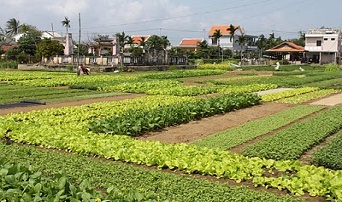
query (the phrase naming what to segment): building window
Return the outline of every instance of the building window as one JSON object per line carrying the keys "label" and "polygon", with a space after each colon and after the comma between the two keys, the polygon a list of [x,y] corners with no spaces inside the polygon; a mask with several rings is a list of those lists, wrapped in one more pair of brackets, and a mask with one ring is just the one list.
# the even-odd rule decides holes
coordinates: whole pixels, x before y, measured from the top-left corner
{"label": "building window", "polygon": [[321,46],[321,42],[322,44],[321,40],[317,40],[316,42],[316,46]]}
{"label": "building window", "polygon": [[327,41],[328,39],[329,38],[324,38],[324,41]]}
{"label": "building window", "polygon": [[334,41],[335,39],[336,38],[331,38],[331,41]]}

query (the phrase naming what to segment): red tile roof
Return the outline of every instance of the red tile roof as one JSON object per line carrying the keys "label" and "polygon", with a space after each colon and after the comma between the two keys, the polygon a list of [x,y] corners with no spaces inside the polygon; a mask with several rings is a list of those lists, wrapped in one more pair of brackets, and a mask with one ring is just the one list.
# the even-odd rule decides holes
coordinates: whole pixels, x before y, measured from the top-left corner
{"label": "red tile roof", "polygon": [[8,45],[6,46],[1,46],[1,49],[6,52],[11,49],[15,47],[14,45]]}
{"label": "red tile roof", "polygon": [[182,47],[197,47],[198,45],[198,43],[200,43],[204,40],[200,38],[184,38],[181,42],[179,46]]}
{"label": "red tile roof", "polygon": [[142,37],[144,37],[144,38],[146,42],[149,37],[149,36],[142,36],[134,35],[135,36],[131,36],[134,44],[140,44],[142,39]]}
{"label": "red tile roof", "polygon": [[[231,26],[229,25],[218,25],[220,26],[215,25],[217,26],[212,26],[208,33],[209,36],[213,36],[213,34],[214,34],[216,30],[220,30],[221,34],[224,35],[231,35],[230,31],[226,30]],[[232,25],[236,28],[238,28],[237,31],[240,27],[240,29],[242,28],[238,25]]]}
{"label": "red tile roof", "polygon": [[304,47],[298,45],[292,42],[286,41],[270,49],[266,50],[268,52],[305,52],[305,51]]}

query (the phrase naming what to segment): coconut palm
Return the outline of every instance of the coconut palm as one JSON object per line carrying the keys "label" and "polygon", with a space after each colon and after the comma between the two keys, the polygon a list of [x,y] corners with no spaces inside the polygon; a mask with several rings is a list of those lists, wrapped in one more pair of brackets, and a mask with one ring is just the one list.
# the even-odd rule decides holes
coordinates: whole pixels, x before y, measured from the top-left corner
{"label": "coconut palm", "polygon": [[217,31],[216,29],[212,36],[217,43],[218,46],[220,46],[220,39],[222,36],[221,30],[217,29]]}
{"label": "coconut palm", "polygon": [[67,55],[71,54],[70,46],[69,41],[69,33],[68,29],[70,28],[70,19],[69,21],[68,17],[64,17],[66,18],[61,22],[64,27],[66,27],[66,44],[65,49],[66,47],[64,54]]}
{"label": "coconut palm", "polygon": [[19,20],[14,19],[16,18],[11,18],[13,19],[9,19],[7,22],[6,27],[6,35],[7,33],[10,37],[11,36],[15,35],[19,33],[20,25],[20,24]]}
{"label": "coconut palm", "polygon": [[236,30],[240,27],[235,26],[231,24],[230,25],[228,29],[227,27],[227,31],[229,31],[230,35],[230,41],[233,42]]}
{"label": "coconut palm", "polygon": [[69,21],[68,17],[64,17],[66,18],[62,21],[62,25],[65,27],[66,27],[66,33],[68,36],[69,31],[68,33],[68,28],[70,28],[70,19]]}
{"label": "coconut palm", "polygon": [[240,47],[240,55],[242,61],[242,56],[243,48],[246,44],[247,40],[246,36],[243,34],[241,35],[240,35],[237,41],[239,43]]}
{"label": "coconut palm", "polygon": [[232,57],[234,54],[234,43],[235,33],[238,29],[240,27],[236,26],[235,26],[231,24],[230,25],[227,29],[228,32],[229,30],[230,38],[230,42],[233,42],[232,47]]}

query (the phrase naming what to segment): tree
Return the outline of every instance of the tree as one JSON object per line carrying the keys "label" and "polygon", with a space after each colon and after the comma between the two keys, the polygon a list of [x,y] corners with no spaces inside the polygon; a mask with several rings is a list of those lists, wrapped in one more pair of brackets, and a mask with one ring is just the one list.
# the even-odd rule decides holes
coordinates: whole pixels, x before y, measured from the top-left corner
{"label": "tree", "polygon": [[260,54],[259,57],[261,58],[263,54],[263,50],[264,51],[266,46],[266,42],[267,42],[265,37],[262,33],[258,38],[257,42],[256,40],[256,45],[259,49],[260,50]]}
{"label": "tree", "polygon": [[38,57],[44,57],[49,59],[50,58],[53,56],[58,55],[62,55],[63,53],[63,49],[64,49],[63,45],[58,42],[58,41],[46,38],[45,38],[41,40],[37,47],[37,53]]}
{"label": "tree", "polygon": [[305,45],[305,33],[301,31],[299,31],[299,38],[295,39],[294,39],[289,40],[296,44],[304,47]]}
{"label": "tree", "polygon": [[214,32],[212,37],[214,38],[214,42],[217,42],[217,45],[220,46],[220,39],[222,36],[221,31],[217,29],[218,30],[214,30],[216,31]]}
{"label": "tree", "polygon": [[227,32],[228,30],[230,34],[230,42],[234,42],[235,33],[236,31],[239,27],[235,27],[234,25],[230,24],[229,28],[227,28]]}
{"label": "tree", "polygon": [[120,49],[120,53],[123,53],[124,51],[124,49],[125,45],[130,43],[131,41],[132,43],[132,38],[129,36],[124,33],[126,32],[121,32],[123,33],[117,33],[116,35],[117,39],[117,43],[118,43]]}
{"label": "tree", "polygon": [[[6,38],[6,33],[4,29],[0,27],[0,48],[1,46],[6,44],[6,40],[5,42]],[[1,52],[1,47],[0,50]]]}
{"label": "tree", "polygon": [[247,40],[244,34],[240,35],[237,41],[239,43],[240,47],[240,57],[242,61],[242,59],[243,46],[245,46],[247,41]]}
{"label": "tree", "polygon": [[66,33],[68,36],[69,31],[67,30],[71,27],[70,24],[70,19],[69,21],[68,17],[64,17],[66,18],[61,22],[62,24],[66,29]]}
{"label": "tree", "polygon": [[20,25],[20,24],[19,20],[14,19],[16,18],[12,18],[8,20],[6,24],[6,34],[10,35],[8,36],[13,36],[19,33]]}
{"label": "tree", "polygon": [[152,58],[153,63],[158,63],[158,61],[162,61],[166,62],[167,55],[167,51],[166,49],[170,44],[169,39],[168,41],[167,36],[165,36],[151,35],[146,42],[146,45],[149,56],[153,57]]}
{"label": "tree", "polygon": [[72,54],[72,50],[73,51],[71,47],[69,36],[69,28],[71,27],[70,24],[70,19],[69,21],[68,17],[64,17],[66,18],[62,21],[62,25],[66,28],[66,41],[64,54],[67,55]]}

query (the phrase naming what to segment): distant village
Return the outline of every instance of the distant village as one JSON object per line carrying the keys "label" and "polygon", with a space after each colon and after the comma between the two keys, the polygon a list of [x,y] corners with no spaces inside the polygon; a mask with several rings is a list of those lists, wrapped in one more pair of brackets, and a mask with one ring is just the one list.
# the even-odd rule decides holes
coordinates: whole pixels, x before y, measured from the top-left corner
{"label": "distant village", "polygon": [[248,34],[242,26],[229,24],[211,26],[207,34],[207,38],[184,38],[177,44],[171,44],[167,36],[153,35],[126,35],[124,31],[120,33],[113,33],[113,35],[99,35],[86,42],[76,41],[68,30],[71,21],[66,17],[62,23],[67,33],[63,36],[54,31],[40,31],[33,26],[25,24],[20,25],[19,21],[13,18],[7,21],[6,28],[0,28],[0,54],[2,60],[14,60],[20,63],[37,63],[47,65],[73,65],[78,64],[108,66],[130,65],[134,66],[173,65],[187,65],[199,61],[206,63],[219,63],[229,59],[234,59],[243,65],[258,65],[272,60],[292,64],[310,63],[321,64],[334,63],[341,64],[342,40],[341,28],[312,28],[303,33],[298,33],[299,37],[295,39],[283,40],[273,34],[256,36]]}

